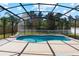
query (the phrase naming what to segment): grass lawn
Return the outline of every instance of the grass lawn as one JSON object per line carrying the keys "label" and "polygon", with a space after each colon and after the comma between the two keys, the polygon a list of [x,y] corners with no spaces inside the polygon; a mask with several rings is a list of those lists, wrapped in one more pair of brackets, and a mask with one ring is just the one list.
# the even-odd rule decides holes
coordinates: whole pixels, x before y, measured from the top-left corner
{"label": "grass lawn", "polygon": [[[53,34],[53,33],[49,33],[49,32],[31,32],[31,31],[25,32],[25,33],[24,32],[19,32],[19,34],[25,34],[25,35],[35,35],[35,34]],[[54,34],[55,34],[55,33]]]}
{"label": "grass lawn", "polygon": [[[5,35],[6,38],[11,36],[11,33],[8,33],[6,34]],[[2,34],[0,34],[0,39],[3,39],[4,37],[4,35]]]}
{"label": "grass lawn", "polygon": [[[67,36],[74,38],[75,38],[74,34],[67,34]],[[76,34],[76,38],[79,39],[79,34]]]}

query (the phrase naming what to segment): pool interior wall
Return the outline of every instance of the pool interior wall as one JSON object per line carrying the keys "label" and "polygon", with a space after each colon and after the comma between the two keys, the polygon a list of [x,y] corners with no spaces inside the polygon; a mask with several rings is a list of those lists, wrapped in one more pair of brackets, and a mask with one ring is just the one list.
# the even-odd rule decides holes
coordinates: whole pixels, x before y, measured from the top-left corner
{"label": "pool interior wall", "polygon": [[70,41],[70,39],[64,36],[60,36],[48,35],[28,35],[26,36],[20,36],[16,38],[16,40],[20,40],[28,42],[36,42],[34,43],[39,42],[50,41],[50,40],[53,41],[53,40],[58,41]]}

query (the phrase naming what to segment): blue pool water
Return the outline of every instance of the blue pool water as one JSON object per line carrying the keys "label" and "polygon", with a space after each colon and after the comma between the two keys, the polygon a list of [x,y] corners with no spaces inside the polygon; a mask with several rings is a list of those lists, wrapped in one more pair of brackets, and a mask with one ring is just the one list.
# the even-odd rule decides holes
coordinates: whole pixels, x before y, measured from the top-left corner
{"label": "blue pool water", "polygon": [[65,41],[69,41],[70,39],[63,36],[59,36],[47,35],[40,35],[42,36],[38,35],[31,35],[27,36],[20,36],[15,39],[17,40],[21,40],[31,42],[40,42],[52,40],[56,40],[59,41],[57,40]]}

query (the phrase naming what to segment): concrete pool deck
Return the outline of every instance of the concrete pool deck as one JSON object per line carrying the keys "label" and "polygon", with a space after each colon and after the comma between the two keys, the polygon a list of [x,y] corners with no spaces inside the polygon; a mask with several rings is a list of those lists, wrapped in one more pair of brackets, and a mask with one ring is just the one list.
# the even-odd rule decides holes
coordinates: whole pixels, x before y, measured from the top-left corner
{"label": "concrete pool deck", "polygon": [[71,41],[50,41],[46,42],[32,43],[27,42],[18,40],[15,39],[17,38],[5,38],[7,39],[0,40],[0,56],[79,56],[79,40],[76,40],[71,38]]}

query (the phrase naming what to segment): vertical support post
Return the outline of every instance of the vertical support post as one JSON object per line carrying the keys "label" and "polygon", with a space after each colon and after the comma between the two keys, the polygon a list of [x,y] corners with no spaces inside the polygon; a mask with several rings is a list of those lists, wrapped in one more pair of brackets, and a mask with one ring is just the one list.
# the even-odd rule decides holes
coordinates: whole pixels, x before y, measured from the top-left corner
{"label": "vertical support post", "polygon": [[[39,31],[40,27],[40,18],[39,17],[41,16],[38,15],[39,26],[37,27],[39,27],[38,32],[40,35],[40,29]],[[38,10],[40,15],[40,2],[38,5]]]}
{"label": "vertical support post", "polygon": [[12,31],[11,35],[15,34],[14,33],[14,21],[12,21]]}
{"label": "vertical support post", "polygon": [[[39,25],[39,29],[37,30],[39,30],[41,25],[40,22],[40,3],[38,3],[38,9],[39,13],[38,17]],[[38,31],[39,33],[40,35],[40,31]]]}
{"label": "vertical support post", "polygon": [[25,19],[24,21],[24,36],[26,31],[25,30],[26,30],[25,25]]}
{"label": "vertical support post", "polygon": [[74,29],[74,36],[76,39],[76,19],[73,20],[75,20]]}
{"label": "vertical support post", "polygon": [[3,20],[3,38],[5,38],[5,27],[6,23],[5,25],[6,20],[4,18]]}
{"label": "vertical support post", "polygon": [[17,33],[18,31],[18,22],[15,26],[16,29],[14,33]]}
{"label": "vertical support post", "polygon": [[38,7],[39,13],[40,11],[40,4],[39,2]]}

